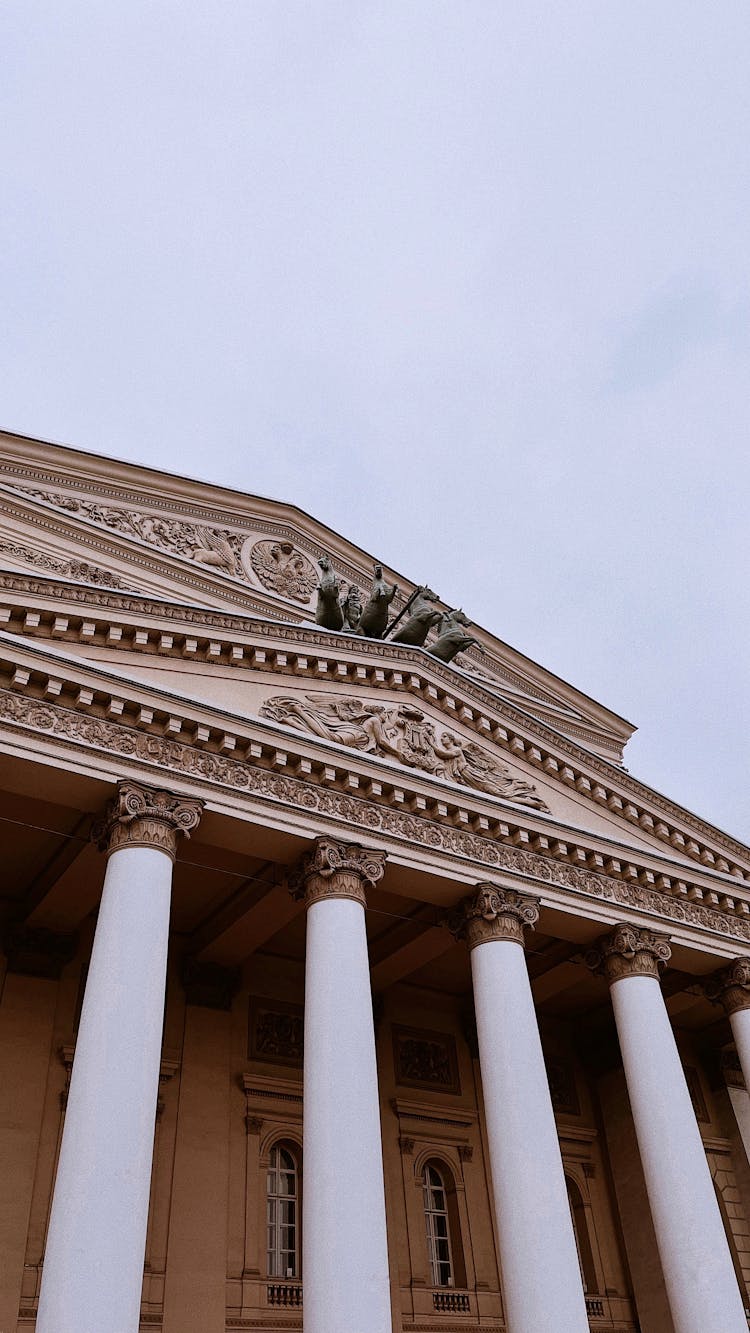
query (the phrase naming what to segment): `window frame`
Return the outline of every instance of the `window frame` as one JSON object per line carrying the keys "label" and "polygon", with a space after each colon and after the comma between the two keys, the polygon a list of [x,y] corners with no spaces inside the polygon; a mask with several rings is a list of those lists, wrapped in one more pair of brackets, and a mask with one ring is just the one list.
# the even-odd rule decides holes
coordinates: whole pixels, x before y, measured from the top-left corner
{"label": "window frame", "polygon": [[[266,1225],[266,1260],[267,1276],[278,1281],[299,1281],[301,1277],[301,1256],[300,1233],[301,1207],[301,1167],[298,1150],[285,1140],[277,1140],[270,1149],[266,1169],[265,1211]],[[293,1248],[282,1245],[284,1228],[291,1229],[293,1236]],[[292,1190],[284,1191],[281,1187],[281,1176],[292,1177]],[[284,1205],[291,1205],[291,1221],[284,1219],[283,1213]],[[291,1167],[282,1167],[282,1153],[291,1161]],[[290,1256],[293,1260],[292,1264],[286,1263]]]}

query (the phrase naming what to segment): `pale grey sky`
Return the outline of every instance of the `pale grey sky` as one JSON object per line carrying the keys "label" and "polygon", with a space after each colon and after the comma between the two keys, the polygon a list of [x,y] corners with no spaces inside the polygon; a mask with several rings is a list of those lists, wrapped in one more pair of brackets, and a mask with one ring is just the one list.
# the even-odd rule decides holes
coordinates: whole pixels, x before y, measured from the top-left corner
{"label": "pale grey sky", "polygon": [[750,839],[748,791],[748,374],[750,358],[750,14],[746,0],[516,0],[127,0],[6,0],[0,7],[0,261],[3,313],[0,341],[0,426],[295,501],[384,560],[464,606],[479,623],[640,725],[627,753],[631,771],[727,830]]}

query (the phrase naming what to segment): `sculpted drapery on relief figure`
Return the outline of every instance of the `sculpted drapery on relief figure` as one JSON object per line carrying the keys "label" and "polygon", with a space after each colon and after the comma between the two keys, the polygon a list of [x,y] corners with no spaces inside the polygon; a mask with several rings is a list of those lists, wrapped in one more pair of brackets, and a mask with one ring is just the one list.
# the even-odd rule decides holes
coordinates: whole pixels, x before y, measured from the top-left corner
{"label": "sculpted drapery on relief figure", "polygon": [[507,767],[476,743],[443,728],[428,718],[421,709],[411,703],[385,704],[354,698],[309,693],[301,696],[274,696],[261,705],[261,716],[361,751],[393,758],[408,767],[457,784],[483,791],[491,795],[544,810],[548,807],[533,785],[512,775]]}

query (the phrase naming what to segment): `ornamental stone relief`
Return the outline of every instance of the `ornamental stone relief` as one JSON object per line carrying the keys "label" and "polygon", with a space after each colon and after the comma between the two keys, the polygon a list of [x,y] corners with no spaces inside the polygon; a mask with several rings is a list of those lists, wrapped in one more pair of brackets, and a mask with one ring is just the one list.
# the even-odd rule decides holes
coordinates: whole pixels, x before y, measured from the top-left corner
{"label": "ornamental stone relief", "polygon": [[250,997],[249,1039],[249,1058],[270,1063],[301,1067],[303,1063],[304,1045],[304,1007],[284,1001],[267,1001],[257,997]]}
{"label": "ornamental stone relief", "polygon": [[430,1088],[453,1094],[460,1094],[460,1087],[455,1039],[449,1034],[439,1033],[394,1025],[392,1031],[396,1081],[403,1086]]}
{"label": "ornamental stone relief", "polygon": [[350,747],[362,752],[393,758],[407,767],[507,800],[546,811],[548,807],[532,784],[513,777],[508,768],[477,744],[447,730],[427,718],[421,709],[410,703],[383,704],[354,697],[334,697],[328,694],[309,693],[303,696],[273,696],[261,706],[260,715],[265,718]]}
{"label": "ornamental stone relief", "polygon": [[4,554],[12,559],[24,562],[38,569],[45,570],[78,581],[125,590],[138,591],[131,586],[125,583],[119,575],[87,562],[73,558],[67,559],[55,556],[25,544],[2,542],[0,546],[0,555]]}
{"label": "ornamental stone relief", "polygon": [[254,575],[264,588],[303,602],[309,602],[318,579],[310,560],[288,540],[262,540],[254,542],[244,534],[222,528],[146,513],[59,492],[19,487],[24,493],[128,537],[133,537],[165,551],[246,581]]}
{"label": "ornamental stone relief", "polygon": [[750,942],[750,922],[743,918],[697,902],[677,899],[655,889],[630,884],[449,825],[254,766],[248,762],[211,753],[172,739],[138,731],[131,727],[84,715],[62,707],[0,690],[0,720],[26,730],[30,735],[48,734],[64,745],[94,749],[108,756],[121,755],[137,762],[255,797],[295,808],[304,813],[322,814],[360,832],[379,833],[408,844],[521,875],[566,890],[651,913],[670,921],[687,923],[730,938]]}
{"label": "ornamental stone relief", "polygon": [[95,523],[102,527],[128,537],[133,537],[161,549],[191,560],[198,564],[216,567],[236,577],[246,578],[239,558],[244,537],[230,531],[141,512],[62,493],[19,487],[24,493]]}
{"label": "ornamental stone relief", "polygon": [[249,538],[242,550],[242,561],[246,571],[248,563],[262,587],[286,597],[308,603],[317,585],[316,573],[310,560],[289,541],[260,540],[252,544]]}

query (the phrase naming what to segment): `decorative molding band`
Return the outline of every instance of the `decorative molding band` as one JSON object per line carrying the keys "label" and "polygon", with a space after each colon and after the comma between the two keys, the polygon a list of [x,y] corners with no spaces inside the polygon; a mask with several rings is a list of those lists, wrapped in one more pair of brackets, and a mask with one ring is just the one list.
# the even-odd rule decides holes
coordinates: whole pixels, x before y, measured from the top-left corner
{"label": "decorative molding band", "polygon": [[707,998],[722,1006],[727,1016],[750,1007],[750,959],[739,957],[728,966],[719,970],[705,981],[704,990]]}
{"label": "decorative molding band", "polygon": [[[670,897],[665,891],[627,882],[498,841],[505,826],[499,825],[497,836],[486,836],[421,815],[393,808],[388,804],[336,791],[316,781],[306,781],[161,736],[0,689],[0,720],[35,736],[46,733],[65,746],[95,750],[109,758],[120,755],[135,763],[246,794],[279,806],[294,807],[304,815],[322,815],[339,822],[343,829],[366,829],[371,836],[382,833],[409,846],[420,847],[559,888],[709,931],[727,938],[750,942],[750,918],[685,898]],[[281,760],[287,767],[289,756],[285,751]]]}
{"label": "decorative molding band", "polygon": [[311,851],[304,856],[296,874],[291,877],[290,888],[293,897],[304,900],[308,908],[318,901],[336,898],[350,898],[366,907],[366,888],[374,885],[382,878],[385,869],[386,855],[384,851],[372,850],[359,845],[340,842],[329,837],[319,837],[315,842]]}
{"label": "decorative molding band", "polygon": [[539,899],[533,896],[489,883],[483,882],[477,885],[475,893],[463,900],[462,915],[457,915],[445,922],[457,937],[466,939],[470,950],[484,943],[499,940],[514,942],[524,947],[524,929],[535,925],[539,916]]}
{"label": "decorative molding band", "polygon": [[[0,588],[128,613],[148,615],[183,624],[248,633],[261,640],[296,644],[296,649],[258,651],[240,643],[224,640],[217,645],[210,638],[192,639],[115,624],[117,646],[181,656],[202,656],[202,648],[210,648],[209,659],[320,679],[357,680],[415,693],[435,703],[447,716],[458,717],[475,732],[577,791],[704,866],[750,880],[747,865],[730,866],[722,855],[710,849],[717,846],[746,863],[749,850],[742,844],[678,807],[613,764],[585,749],[568,737],[536,719],[463,672],[430,659],[428,680],[424,651],[376,640],[365,640],[272,619],[271,607],[257,608],[264,619],[156,602],[147,595],[133,596],[99,588],[80,588],[5,572],[0,574]],[[64,633],[52,628],[61,618],[48,611],[40,612],[36,629],[20,626],[17,632],[75,638],[77,633],[72,618]],[[502,725],[456,698],[457,690],[492,713],[502,709]],[[654,808],[708,841],[703,844],[650,813]],[[382,657],[405,666],[402,672],[378,668]],[[357,664],[339,655],[357,649]],[[330,649],[332,659],[324,660],[317,655]],[[292,607],[282,610],[288,621],[294,614]],[[8,609],[8,615],[22,613],[18,607]],[[575,762],[568,764],[559,756],[567,755]]]}
{"label": "decorative molding band", "polygon": [[668,937],[644,928],[639,928],[627,923],[620,923],[613,931],[600,939],[584,956],[584,961],[595,972],[604,976],[610,985],[619,980],[634,976],[646,976],[658,978],[660,967],[665,966],[671,956]]}
{"label": "decorative molding band", "polygon": [[124,847],[149,847],[165,852],[173,861],[176,855],[178,835],[189,836],[199,823],[204,803],[200,799],[178,795],[168,791],[144,786],[130,779],[119,782],[116,794],[110,802],[103,817],[92,829],[92,839],[99,849],[109,855]]}

